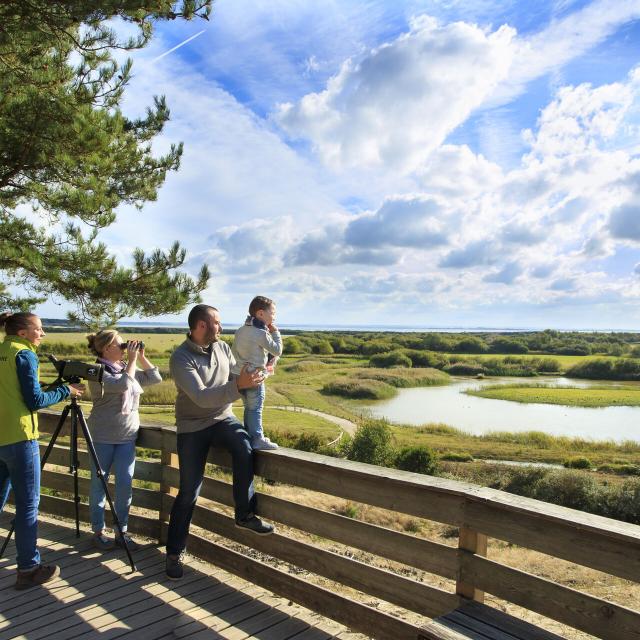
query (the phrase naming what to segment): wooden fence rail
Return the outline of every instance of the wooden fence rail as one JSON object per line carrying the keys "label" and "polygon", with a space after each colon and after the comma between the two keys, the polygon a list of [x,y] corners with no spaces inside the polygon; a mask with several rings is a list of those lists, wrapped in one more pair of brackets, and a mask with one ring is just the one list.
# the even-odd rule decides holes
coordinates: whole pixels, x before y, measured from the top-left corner
{"label": "wooden fence rail", "polygon": [[[231,486],[223,480],[206,476],[201,493],[203,499],[194,512],[193,525],[267,554],[298,568],[360,592],[364,597],[349,597],[195,534],[189,536],[189,552],[374,638],[394,640],[432,636],[421,635],[422,623],[410,623],[411,613],[430,618],[441,616],[465,603],[483,603],[485,592],[605,640],[640,640],[640,612],[590,595],[486,558],[487,537],[496,538],[634,582],[640,582],[640,526],[637,526],[469,484],[296,451],[281,449],[256,455],[255,473],[265,479],[459,527],[458,548],[395,531],[265,493],[258,498],[261,516],[309,534],[304,541],[277,532],[273,536],[259,537],[235,527],[232,518],[209,504],[233,505]],[[129,530],[164,541],[167,519],[179,484],[175,432],[171,427],[142,426],[137,446],[159,451],[158,460],[138,460],[135,478],[157,484],[157,488],[135,488],[132,502],[153,515],[130,515]],[[451,589],[435,587],[400,572],[382,568],[313,543],[319,537],[451,580]],[[74,491],[70,474],[46,469],[42,476],[42,486],[64,492]],[[75,508],[70,499],[42,495],[41,510],[72,516]],[[370,595],[407,612],[405,617],[363,603]],[[40,412],[41,432],[50,434],[60,418],[56,413]],[[58,444],[52,451],[51,464],[68,466],[69,448]],[[231,461],[226,453],[212,450],[208,461],[228,469]],[[79,492],[88,496],[89,479],[80,479]],[[87,453],[80,452],[80,468],[90,469]],[[80,518],[88,520],[88,507],[81,504]]]}

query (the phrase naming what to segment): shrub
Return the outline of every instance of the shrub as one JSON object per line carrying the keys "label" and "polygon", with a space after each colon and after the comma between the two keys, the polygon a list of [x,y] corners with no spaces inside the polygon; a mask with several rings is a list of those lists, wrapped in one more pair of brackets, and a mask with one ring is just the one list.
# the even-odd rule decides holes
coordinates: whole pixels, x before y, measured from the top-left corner
{"label": "shrub", "polygon": [[441,454],[440,459],[445,461],[458,462],[471,462],[475,459],[473,457],[470,453],[452,452],[449,451]]}
{"label": "shrub", "polygon": [[312,345],[311,349],[312,353],[316,354],[327,355],[335,353],[331,344],[328,340],[321,340]]}
{"label": "shrub", "polygon": [[298,354],[306,352],[306,350],[303,345],[301,341],[297,338],[293,337],[288,337],[284,340],[283,349],[283,354]]}
{"label": "shrub", "polygon": [[496,338],[490,345],[490,351],[493,353],[516,354],[523,354],[528,353],[529,349],[527,345],[520,341],[506,338]]}
{"label": "shrub", "polygon": [[559,361],[553,358],[544,358],[540,359],[535,359],[534,365],[537,371],[547,373],[555,373],[560,371],[561,367]]}
{"label": "shrub", "polygon": [[597,470],[598,472],[618,475],[627,475],[640,476],[640,466],[638,465],[627,463],[607,463],[599,466]]}
{"label": "shrub", "polygon": [[388,423],[382,420],[367,420],[359,427],[354,435],[349,447],[347,457],[351,460],[377,465],[385,466],[391,461],[393,454],[391,443],[392,434]]}
{"label": "shrub", "polygon": [[552,471],[538,482],[534,497],[547,502],[594,513],[598,513],[598,485],[592,476],[579,471]]}
{"label": "shrub", "polygon": [[395,465],[398,469],[412,472],[433,475],[437,470],[437,457],[434,451],[428,447],[420,446],[414,446],[412,447],[406,447],[400,450],[395,459]]}
{"label": "shrub", "polygon": [[315,433],[301,433],[298,437],[293,447],[298,450],[312,452],[318,452],[323,447],[323,443],[319,435]]}
{"label": "shrub", "polygon": [[374,367],[390,368],[399,366],[402,367],[412,367],[412,360],[401,351],[398,350],[394,351],[372,355],[369,361],[369,366]]}
{"label": "shrub", "polygon": [[396,392],[394,387],[384,382],[376,380],[369,380],[347,379],[345,380],[335,381],[325,384],[321,390],[322,393],[329,395],[336,395],[348,398],[357,399],[384,399],[393,397]]}
{"label": "shrub", "polygon": [[634,359],[619,359],[615,360],[605,359],[595,359],[582,363],[576,364],[567,371],[565,375],[569,377],[593,379],[636,380],[640,380],[640,362]]}
{"label": "shrub", "polygon": [[393,349],[393,344],[387,340],[383,340],[375,339],[373,340],[365,341],[361,346],[360,350],[363,355],[370,355],[387,352]]}
{"label": "shrub", "polygon": [[482,365],[475,363],[470,363],[456,362],[445,367],[444,371],[451,375],[471,375],[486,374],[487,370]]}
{"label": "shrub", "polygon": [[471,336],[462,339],[454,346],[454,351],[458,353],[484,353],[488,351],[488,347],[485,341],[476,337]]}
{"label": "shrub", "polygon": [[410,358],[413,367],[427,367],[439,369],[442,369],[449,364],[449,360],[447,356],[431,351],[424,351],[413,349],[405,349],[404,354]]}
{"label": "shrub", "polygon": [[588,457],[580,456],[576,456],[564,460],[563,465],[565,468],[578,469],[592,469],[592,464]]}

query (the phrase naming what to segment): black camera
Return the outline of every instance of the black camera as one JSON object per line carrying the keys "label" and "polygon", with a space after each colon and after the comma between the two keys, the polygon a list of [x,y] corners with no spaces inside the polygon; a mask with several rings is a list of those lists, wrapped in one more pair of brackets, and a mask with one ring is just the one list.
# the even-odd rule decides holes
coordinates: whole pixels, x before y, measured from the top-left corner
{"label": "black camera", "polygon": [[72,360],[59,360],[54,356],[49,353],[48,358],[54,366],[58,375],[58,378],[70,383],[76,383],[83,379],[91,381],[102,382],[104,366],[100,364],[88,364],[80,361]]}
{"label": "black camera", "polygon": [[[136,342],[134,341],[128,341],[120,344],[120,347],[122,351],[126,350],[131,342]],[[145,343],[142,341],[137,341],[138,343],[138,350],[143,350],[145,347]]]}

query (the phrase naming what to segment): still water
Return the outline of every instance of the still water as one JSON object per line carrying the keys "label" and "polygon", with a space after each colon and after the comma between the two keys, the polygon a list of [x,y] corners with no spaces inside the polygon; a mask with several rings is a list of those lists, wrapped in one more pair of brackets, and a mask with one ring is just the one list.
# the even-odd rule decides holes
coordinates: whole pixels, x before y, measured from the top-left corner
{"label": "still water", "polygon": [[[620,383],[597,381],[574,380],[558,377],[540,379],[504,378],[477,380],[454,378],[449,386],[401,389],[394,398],[364,406],[364,412],[375,417],[384,417],[395,423],[418,425],[429,423],[443,423],[474,434],[480,434],[492,431],[510,431],[514,432],[535,430],[557,435],[577,436],[601,440],[640,440],[640,407],[615,407],[593,408],[569,407],[560,405],[528,404],[470,396],[463,393],[466,389],[498,384],[536,384],[543,383],[584,387],[597,386],[619,386]],[[628,385],[640,387],[640,383],[624,383]]]}

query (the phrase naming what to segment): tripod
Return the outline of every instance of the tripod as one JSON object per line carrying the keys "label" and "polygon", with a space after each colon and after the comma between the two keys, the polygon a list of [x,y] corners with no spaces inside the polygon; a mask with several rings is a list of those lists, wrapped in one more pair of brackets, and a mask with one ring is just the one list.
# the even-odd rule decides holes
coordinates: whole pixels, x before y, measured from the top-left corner
{"label": "tripod", "polygon": [[[121,545],[127,553],[132,572],[137,571],[130,551],[128,547],[108,489],[107,483],[99,463],[96,452],[83,412],[77,401],[76,397],[71,397],[71,401],[63,410],[57,425],[41,460],[41,470],[43,469],[69,413],[71,414],[70,455],[69,473],[73,473],[74,479],[74,494],[76,537],[80,537],[79,516],[79,509],[80,499],[78,489],[78,469],[79,465],[78,454],[78,424],[81,429],[90,455],[103,488],[111,511]],[[13,523],[0,551],[0,559],[3,555],[15,528]]]}

